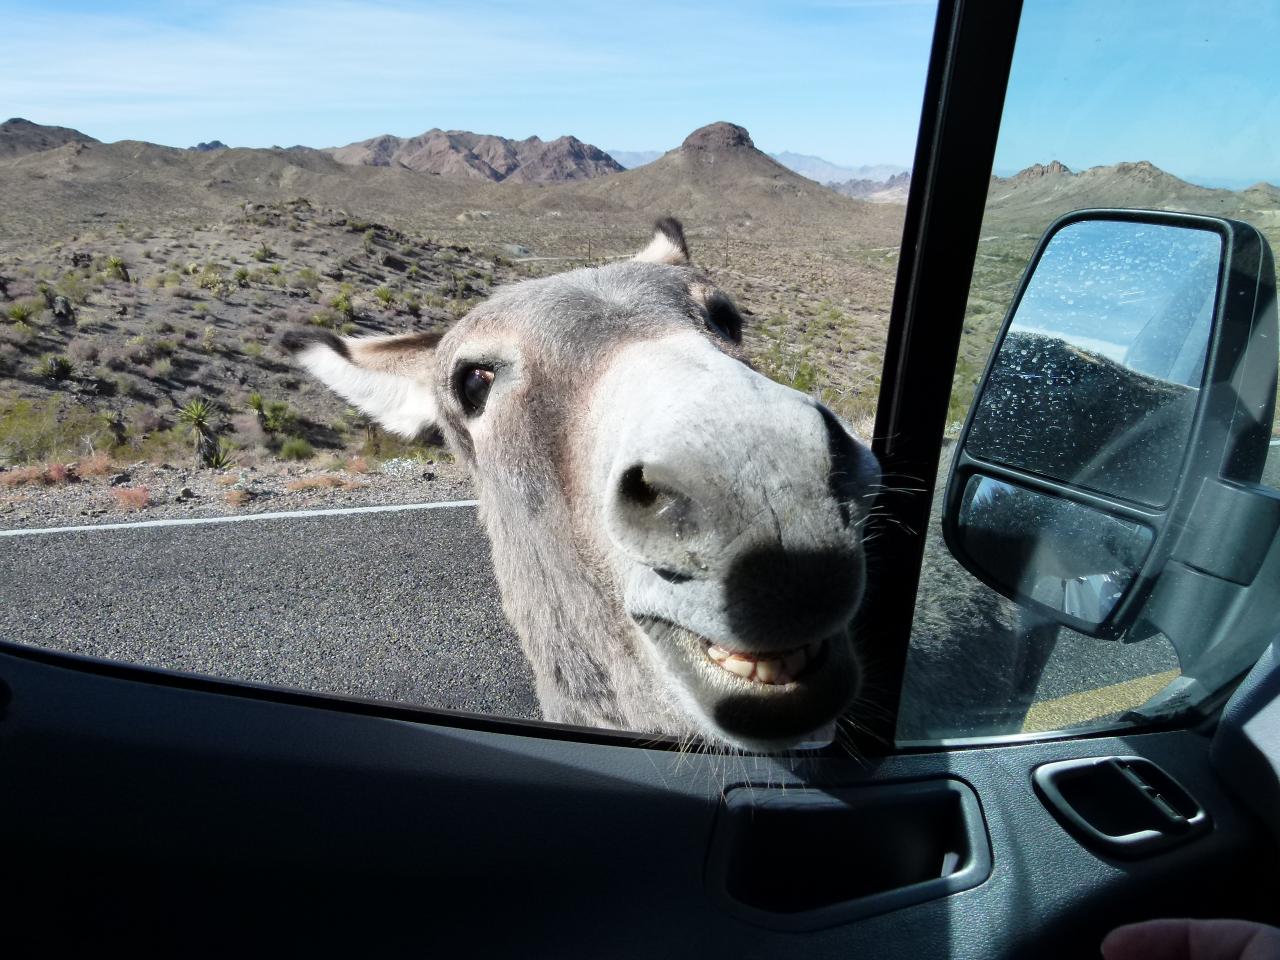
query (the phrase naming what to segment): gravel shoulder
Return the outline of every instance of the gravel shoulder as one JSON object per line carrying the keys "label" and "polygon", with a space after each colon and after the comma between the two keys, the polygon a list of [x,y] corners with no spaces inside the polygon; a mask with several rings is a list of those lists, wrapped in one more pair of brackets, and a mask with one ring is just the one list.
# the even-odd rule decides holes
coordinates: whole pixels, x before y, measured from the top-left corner
{"label": "gravel shoulder", "polygon": [[106,475],[77,478],[72,470],[63,482],[0,486],[0,530],[87,525],[172,518],[203,518],[282,511],[409,504],[473,499],[473,489],[465,468],[444,460],[395,459],[363,472],[325,469],[319,466],[276,463],[222,470],[213,470],[143,462],[118,466]]}

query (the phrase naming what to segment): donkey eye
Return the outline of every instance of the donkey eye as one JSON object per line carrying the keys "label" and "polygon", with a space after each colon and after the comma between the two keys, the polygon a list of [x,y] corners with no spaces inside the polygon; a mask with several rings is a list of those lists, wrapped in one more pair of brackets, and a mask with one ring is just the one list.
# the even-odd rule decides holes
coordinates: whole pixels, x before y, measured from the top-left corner
{"label": "donkey eye", "polygon": [[477,415],[483,411],[495,376],[494,371],[489,367],[474,366],[462,368],[456,382],[456,391],[459,401],[469,416]]}

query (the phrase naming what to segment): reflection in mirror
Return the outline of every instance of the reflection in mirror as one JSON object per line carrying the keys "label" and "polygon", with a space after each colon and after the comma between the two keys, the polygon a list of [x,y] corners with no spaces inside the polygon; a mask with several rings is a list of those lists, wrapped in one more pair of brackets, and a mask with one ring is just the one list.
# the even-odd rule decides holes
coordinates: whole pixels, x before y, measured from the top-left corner
{"label": "reflection in mirror", "polygon": [[1154,539],[1151,530],[1088,506],[981,475],[973,475],[966,484],[957,525],[968,556],[993,579],[1016,593],[1090,625],[1102,624],[1131,585]]}
{"label": "reflection in mirror", "polygon": [[1172,493],[1198,400],[1216,300],[1222,241],[1218,233],[1185,227],[1113,220],[1087,220],[1067,225],[1054,234],[1040,258],[995,359],[968,434],[966,451],[973,456],[1035,472],[1061,481],[1152,505],[1164,504]]}

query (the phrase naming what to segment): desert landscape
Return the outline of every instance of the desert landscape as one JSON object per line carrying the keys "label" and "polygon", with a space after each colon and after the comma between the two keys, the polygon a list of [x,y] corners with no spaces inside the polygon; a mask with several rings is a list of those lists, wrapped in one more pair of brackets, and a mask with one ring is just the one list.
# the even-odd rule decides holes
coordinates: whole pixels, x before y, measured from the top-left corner
{"label": "desert landscape", "polygon": [[[214,140],[186,150],[135,141],[101,143],[78,131],[15,119],[0,128],[0,526],[46,525],[119,515],[200,515],[333,504],[406,502],[467,497],[467,482],[444,449],[387,436],[297,370],[277,345],[284,330],[312,324],[350,335],[444,329],[499,284],[630,255],[644,244],[656,216],[673,214],[684,221],[695,259],[743,309],[748,356],[768,376],[820,398],[867,436],[872,427],[910,172],[876,169],[878,177],[818,183],[757,149],[746,129],[723,121],[693,131],[679,147],[629,169],[598,148],[569,136],[550,141],[435,130],[410,138],[383,136],[335,148],[231,149]],[[1213,213],[1249,220],[1280,243],[1280,189],[1267,183],[1235,192],[1196,187],[1141,161],[1072,172],[1054,162],[993,180],[953,396],[952,419],[961,419],[1021,271],[1044,227],[1060,213],[1086,206],[1143,206]],[[822,175],[815,158],[794,155],[796,165]]]}

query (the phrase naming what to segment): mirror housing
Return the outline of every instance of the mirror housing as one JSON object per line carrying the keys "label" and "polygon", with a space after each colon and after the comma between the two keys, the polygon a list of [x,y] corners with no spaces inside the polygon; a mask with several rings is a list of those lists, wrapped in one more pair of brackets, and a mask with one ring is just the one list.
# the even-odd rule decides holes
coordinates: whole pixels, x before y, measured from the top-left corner
{"label": "mirror housing", "polygon": [[[1253,226],[1234,220],[1155,211],[1083,210],[1061,217],[1045,232],[1021,281],[956,444],[945,496],[943,531],[949,549],[962,565],[987,585],[1042,618],[1091,636],[1132,641],[1163,631],[1176,642],[1185,674],[1190,666],[1186,646],[1212,646],[1220,637],[1178,640],[1176,618],[1195,608],[1201,621],[1236,594],[1213,583],[1249,588],[1273,548],[1280,525],[1280,494],[1258,486],[1268,454],[1278,366],[1274,260],[1267,242]],[[1184,582],[1154,603],[1155,587]]]}

